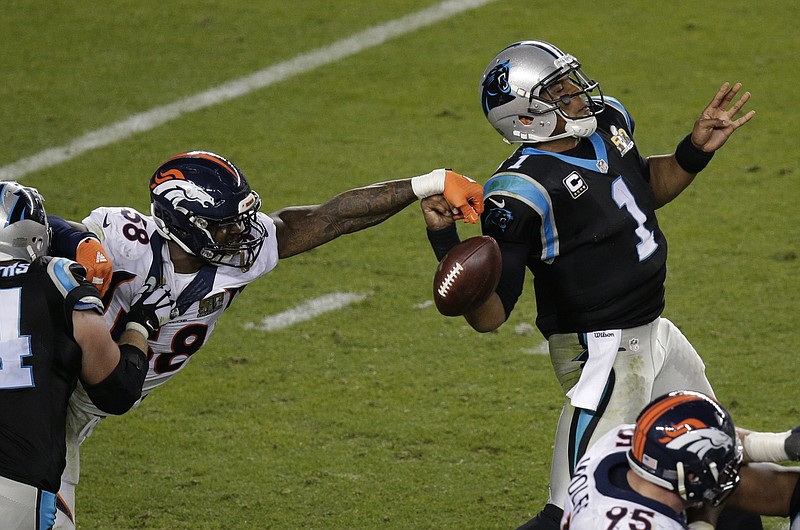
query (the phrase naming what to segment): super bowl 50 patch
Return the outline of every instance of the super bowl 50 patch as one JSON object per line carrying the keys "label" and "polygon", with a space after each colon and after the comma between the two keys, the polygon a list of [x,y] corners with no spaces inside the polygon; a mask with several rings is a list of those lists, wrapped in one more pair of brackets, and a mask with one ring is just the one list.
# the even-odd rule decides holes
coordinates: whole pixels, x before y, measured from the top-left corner
{"label": "super bowl 50 patch", "polygon": [[635,146],[633,141],[625,130],[612,126],[611,128],[612,136],[611,140],[618,150],[621,156],[623,156]]}
{"label": "super bowl 50 patch", "polygon": [[199,302],[198,317],[203,317],[223,308],[224,302],[224,293],[219,293],[204,299]]}

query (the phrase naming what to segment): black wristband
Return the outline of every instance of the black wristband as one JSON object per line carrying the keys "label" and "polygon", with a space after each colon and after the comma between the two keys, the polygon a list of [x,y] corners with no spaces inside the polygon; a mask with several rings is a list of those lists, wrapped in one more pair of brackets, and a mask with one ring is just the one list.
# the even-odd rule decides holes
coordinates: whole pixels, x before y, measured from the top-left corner
{"label": "black wristband", "polygon": [[457,231],[456,225],[453,224],[443,229],[435,231],[427,230],[427,234],[429,242],[435,254],[438,261],[441,261],[444,256],[456,245],[461,242]]}
{"label": "black wristband", "polygon": [[694,146],[691,141],[691,134],[688,134],[677,146],[675,152],[675,159],[682,169],[689,173],[698,173],[706,167],[714,155],[714,152],[706,152]]}

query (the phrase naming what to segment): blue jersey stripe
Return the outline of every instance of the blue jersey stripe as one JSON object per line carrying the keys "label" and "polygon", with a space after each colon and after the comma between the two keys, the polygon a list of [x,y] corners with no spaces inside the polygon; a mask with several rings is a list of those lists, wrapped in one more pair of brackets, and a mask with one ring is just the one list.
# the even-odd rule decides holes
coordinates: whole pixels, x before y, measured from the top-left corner
{"label": "blue jersey stripe", "polygon": [[596,172],[603,172],[598,164],[599,161],[603,161],[606,168],[608,160],[607,152],[605,144],[597,132],[588,137],[593,146],[595,153],[595,159],[593,160],[574,157],[555,152],[541,150],[533,147],[527,147],[522,150],[522,154],[526,155],[551,156],[572,165]]}
{"label": "blue jersey stripe", "polygon": [[493,176],[486,184],[484,188],[485,199],[494,194],[500,194],[515,198],[525,203],[538,213],[541,218],[542,261],[549,263],[558,255],[558,234],[552,209],[552,201],[545,188],[534,180],[523,175],[506,173]]}
{"label": "blue jersey stripe", "polygon": [[69,270],[72,261],[65,258],[53,258],[52,265],[54,274],[53,276],[59,283],[64,292],[69,292],[80,285]]}

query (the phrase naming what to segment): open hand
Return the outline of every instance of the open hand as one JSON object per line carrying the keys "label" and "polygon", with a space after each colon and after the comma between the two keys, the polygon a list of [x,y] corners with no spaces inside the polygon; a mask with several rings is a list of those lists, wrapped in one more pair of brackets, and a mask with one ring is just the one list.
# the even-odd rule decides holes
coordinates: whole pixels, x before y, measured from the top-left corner
{"label": "open hand", "polygon": [[750,98],[750,92],[745,92],[734,104],[730,105],[741,89],[742,83],[737,83],[731,88],[730,83],[726,82],[721,87],[695,123],[691,137],[692,145],[706,152],[714,152],[724,145],[734,131],[752,119],[756,111],[750,111],[736,119],[735,117]]}

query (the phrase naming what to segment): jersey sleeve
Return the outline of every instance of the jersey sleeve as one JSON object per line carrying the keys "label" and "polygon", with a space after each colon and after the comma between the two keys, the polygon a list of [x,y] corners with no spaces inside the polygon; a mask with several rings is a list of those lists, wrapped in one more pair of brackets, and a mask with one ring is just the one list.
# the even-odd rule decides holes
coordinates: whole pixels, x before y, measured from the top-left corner
{"label": "jersey sleeve", "polygon": [[277,265],[279,260],[278,247],[275,224],[272,218],[262,212],[258,212],[257,216],[259,221],[265,228],[266,233],[263,245],[255,262],[247,274],[252,277],[251,281],[272,271]]}
{"label": "jersey sleeve", "polygon": [[72,311],[94,311],[102,315],[105,309],[96,288],[84,278],[85,270],[81,265],[66,258],[48,257],[41,257],[36,263],[46,271],[51,283],[61,295],[64,301],[64,314],[69,333],[72,333]]}
{"label": "jersey sleeve", "polygon": [[[497,174],[485,186],[485,209],[482,219],[482,233],[492,237],[497,241],[501,251],[503,267],[500,281],[495,291],[502,301],[507,318],[510,315],[523,291],[526,268],[531,255],[543,255],[542,249],[548,247],[547,236],[544,231],[550,211],[549,197],[542,188],[523,176],[512,174]],[[532,200],[544,206],[538,210],[532,206]],[[531,237],[531,234],[542,234],[542,238]]]}

